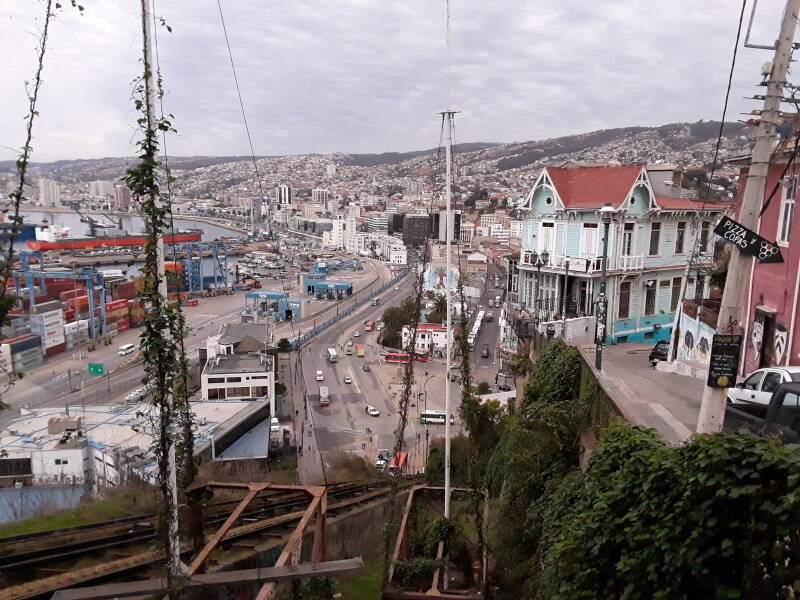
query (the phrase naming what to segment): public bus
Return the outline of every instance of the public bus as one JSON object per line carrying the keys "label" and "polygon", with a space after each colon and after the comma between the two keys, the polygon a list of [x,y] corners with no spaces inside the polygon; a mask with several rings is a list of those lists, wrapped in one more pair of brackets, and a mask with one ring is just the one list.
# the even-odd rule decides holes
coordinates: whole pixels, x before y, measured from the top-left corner
{"label": "public bus", "polygon": [[319,402],[320,406],[328,406],[330,403],[330,398],[329,391],[327,386],[320,386],[319,391]]}
{"label": "public bus", "polygon": [[365,325],[365,331],[372,331],[375,327],[375,322],[371,320],[368,320]]}
{"label": "public bus", "polygon": [[[404,364],[410,362],[410,357],[408,353],[398,352],[392,352],[387,354],[384,358],[385,362],[390,363],[402,363]],[[419,362],[428,362],[428,356],[423,354],[415,354],[415,360]]]}
{"label": "public bus", "polygon": [[398,471],[403,472],[405,471],[408,465],[408,454],[405,452],[399,452],[395,454],[395,455],[389,465],[388,469],[390,473],[394,473]]}
{"label": "public bus", "polygon": [[333,348],[328,348],[327,351],[327,358],[330,363],[334,363],[338,361],[338,356],[337,351]]}
{"label": "public bus", "polygon": [[364,357],[365,355],[365,345],[361,344],[357,344],[359,345],[356,345],[356,355],[359,357]]}
{"label": "public bus", "polygon": [[[420,423],[425,424],[432,424],[445,425],[446,412],[442,410],[424,410],[420,412]],[[449,423],[454,424],[454,418],[451,414]]]}

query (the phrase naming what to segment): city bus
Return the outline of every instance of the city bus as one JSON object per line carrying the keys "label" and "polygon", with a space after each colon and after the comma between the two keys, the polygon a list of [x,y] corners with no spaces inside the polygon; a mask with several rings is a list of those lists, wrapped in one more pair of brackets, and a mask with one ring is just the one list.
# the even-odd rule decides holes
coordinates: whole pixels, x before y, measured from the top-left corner
{"label": "city bus", "polygon": [[395,455],[389,465],[388,469],[390,473],[394,473],[398,471],[404,473],[408,465],[408,454],[405,452],[399,452],[395,454]]}
{"label": "city bus", "polygon": [[[434,424],[445,425],[446,412],[442,410],[424,410],[420,412],[420,423],[425,424]],[[454,418],[451,414],[449,423],[454,424]]]}
{"label": "city bus", "polygon": [[[384,358],[385,362],[390,363],[409,363],[410,358],[408,353],[398,352],[392,352],[387,354]],[[423,354],[415,354],[415,360],[419,362],[428,362],[428,356]]]}
{"label": "city bus", "polygon": [[328,348],[327,351],[327,358],[328,362],[333,363],[337,362],[338,360],[338,356],[337,351],[333,348]]}
{"label": "city bus", "polygon": [[375,322],[371,320],[370,320],[366,322],[365,327],[365,331],[372,331],[375,327]]}
{"label": "city bus", "polygon": [[361,344],[357,344],[359,345],[356,345],[356,355],[359,357],[364,357],[365,355],[365,345]]}
{"label": "city bus", "polygon": [[330,403],[330,398],[329,391],[327,386],[320,386],[319,391],[319,402],[320,406],[328,406]]}

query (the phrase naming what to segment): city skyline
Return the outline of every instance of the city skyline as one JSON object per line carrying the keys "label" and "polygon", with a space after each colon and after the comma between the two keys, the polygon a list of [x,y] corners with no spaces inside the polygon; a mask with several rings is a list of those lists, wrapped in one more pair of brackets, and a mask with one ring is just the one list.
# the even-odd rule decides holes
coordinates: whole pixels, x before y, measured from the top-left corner
{"label": "city skyline", "polygon": [[[621,126],[719,119],[738,13],[722,0],[704,3],[702,13],[686,0],[668,5],[649,1],[633,9],[622,1],[587,8],[573,0],[546,3],[535,11],[504,0],[487,6],[477,2],[453,2],[452,99],[459,111],[457,141],[510,142],[545,138]],[[300,2],[270,10],[252,2],[222,3],[257,155],[282,155],[324,152],[373,153],[427,149],[439,144],[438,115],[445,103],[444,7],[419,1],[378,8],[355,0],[331,6],[321,2]],[[33,161],[132,155],[135,136],[129,84],[137,73],[140,44],[136,2],[128,6],[106,1],[88,5],[82,17],[67,6],[54,23],[45,63],[41,108],[35,131]],[[159,31],[160,54],[166,85],[165,109],[174,115],[178,134],[168,140],[171,155],[245,155],[248,151],[215,2],[206,1],[187,7],[165,0],[156,7],[174,32]],[[0,46],[4,55],[16,58],[6,69],[10,92],[0,100],[3,136],[0,160],[13,159],[24,134],[21,120],[26,104],[23,82],[32,78],[37,25],[43,6],[18,3],[10,9]],[[753,95],[761,63],[768,59],[768,52],[740,52],[727,119],[753,107],[743,96]],[[775,36],[771,0],[761,5],[752,32],[753,41],[766,44]]]}

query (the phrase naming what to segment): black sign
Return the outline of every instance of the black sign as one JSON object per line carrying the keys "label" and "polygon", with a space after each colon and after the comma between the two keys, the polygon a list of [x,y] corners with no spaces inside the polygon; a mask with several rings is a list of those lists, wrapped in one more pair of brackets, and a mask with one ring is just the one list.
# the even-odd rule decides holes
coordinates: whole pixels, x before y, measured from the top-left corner
{"label": "black sign", "polygon": [[743,335],[714,334],[709,364],[707,385],[711,387],[720,387],[724,388],[735,387]]}
{"label": "black sign", "polygon": [[735,245],[745,254],[756,257],[762,263],[781,263],[785,261],[776,242],[770,242],[726,216],[721,219],[714,229],[714,233]]}

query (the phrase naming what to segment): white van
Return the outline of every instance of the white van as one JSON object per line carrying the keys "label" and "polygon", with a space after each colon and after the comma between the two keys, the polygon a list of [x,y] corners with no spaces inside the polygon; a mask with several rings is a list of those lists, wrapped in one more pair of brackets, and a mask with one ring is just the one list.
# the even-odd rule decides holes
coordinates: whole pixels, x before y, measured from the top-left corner
{"label": "white van", "polygon": [[272,417],[270,421],[270,431],[273,432],[278,432],[280,429],[280,427],[278,419],[274,417]]}
{"label": "white van", "polygon": [[133,344],[126,344],[119,347],[118,352],[117,352],[119,356],[123,356],[131,354],[136,350],[136,346]]}

